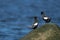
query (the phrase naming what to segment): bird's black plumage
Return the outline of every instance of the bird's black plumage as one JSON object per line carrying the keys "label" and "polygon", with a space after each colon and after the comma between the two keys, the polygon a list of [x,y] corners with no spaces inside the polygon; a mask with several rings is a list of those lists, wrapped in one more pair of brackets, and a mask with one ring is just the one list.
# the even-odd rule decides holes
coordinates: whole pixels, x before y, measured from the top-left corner
{"label": "bird's black plumage", "polygon": [[38,20],[36,16],[34,18],[34,22],[32,26],[32,29],[36,29],[38,26]]}
{"label": "bird's black plumage", "polygon": [[45,14],[42,10],[41,15],[43,20],[47,23],[49,23],[51,20],[51,18],[45,15]]}

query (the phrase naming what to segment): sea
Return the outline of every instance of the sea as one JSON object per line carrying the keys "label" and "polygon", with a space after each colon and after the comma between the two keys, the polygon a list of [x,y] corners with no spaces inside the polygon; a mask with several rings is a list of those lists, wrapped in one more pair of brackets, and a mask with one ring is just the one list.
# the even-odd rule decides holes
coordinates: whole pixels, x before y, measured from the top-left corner
{"label": "sea", "polygon": [[36,16],[38,17],[39,27],[45,24],[45,22],[41,17],[41,11],[44,11],[46,15],[50,17],[51,19],[51,23],[54,23],[60,26],[60,0],[0,0],[0,40],[18,40],[25,36],[26,35],[34,29],[29,28],[33,26],[32,25],[34,21],[33,17]]}

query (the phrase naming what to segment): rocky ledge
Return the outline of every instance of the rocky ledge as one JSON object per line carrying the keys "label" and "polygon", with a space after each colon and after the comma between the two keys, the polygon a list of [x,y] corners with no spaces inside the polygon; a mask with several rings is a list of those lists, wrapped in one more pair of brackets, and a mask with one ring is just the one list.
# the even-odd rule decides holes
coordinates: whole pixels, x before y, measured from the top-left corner
{"label": "rocky ledge", "polygon": [[60,40],[60,27],[57,25],[52,23],[48,23],[46,24],[45,24],[38,28],[34,30],[33,30],[28,34],[19,40]]}

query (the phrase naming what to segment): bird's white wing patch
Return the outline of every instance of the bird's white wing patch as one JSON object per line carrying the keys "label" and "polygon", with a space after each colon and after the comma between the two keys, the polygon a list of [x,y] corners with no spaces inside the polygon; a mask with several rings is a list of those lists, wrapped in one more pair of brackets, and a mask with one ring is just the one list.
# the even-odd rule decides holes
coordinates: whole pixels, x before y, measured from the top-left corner
{"label": "bird's white wing patch", "polygon": [[44,19],[48,19],[48,17],[44,17]]}
{"label": "bird's white wing patch", "polygon": [[34,23],[34,26],[38,25],[38,23]]}

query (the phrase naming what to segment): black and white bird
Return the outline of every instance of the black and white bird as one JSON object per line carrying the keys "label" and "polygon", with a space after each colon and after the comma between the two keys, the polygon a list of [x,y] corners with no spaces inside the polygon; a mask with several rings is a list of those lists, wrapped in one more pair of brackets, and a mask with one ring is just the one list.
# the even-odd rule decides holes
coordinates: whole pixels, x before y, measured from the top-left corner
{"label": "black and white bird", "polygon": [[32,25],[32,29],[36,29],[38,26],[38,20],[36,16],[34,18],[34,23]]}
{"label": "black and white bird", "polygon": [[44,12],[41,12],[42,19],[47,23],[49,23],[51,20],[51,18],[47,16],[46,16]]}

